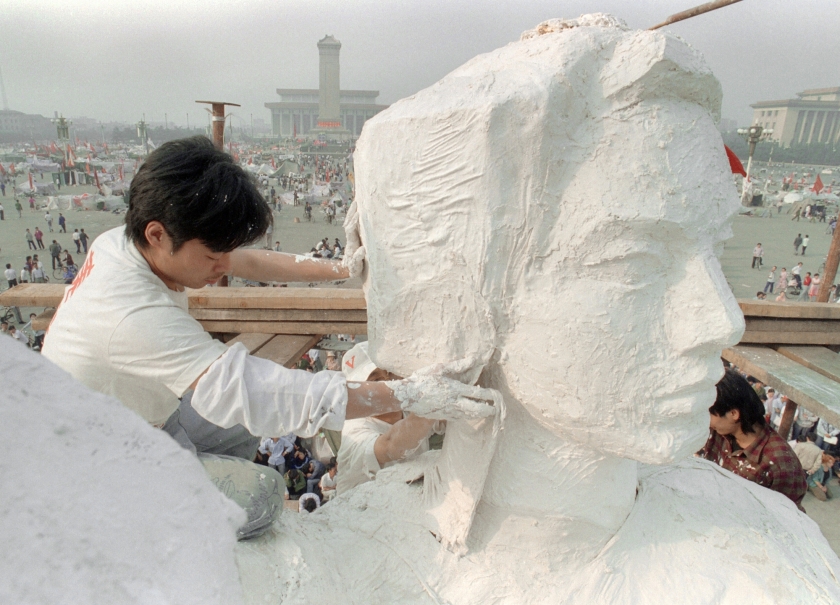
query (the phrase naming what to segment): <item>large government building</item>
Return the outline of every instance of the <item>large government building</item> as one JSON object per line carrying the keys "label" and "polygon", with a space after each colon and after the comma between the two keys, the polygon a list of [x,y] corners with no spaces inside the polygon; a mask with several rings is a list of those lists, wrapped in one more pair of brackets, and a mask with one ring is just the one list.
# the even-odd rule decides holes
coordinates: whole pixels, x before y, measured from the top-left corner
{"label": "large government building", "polygon": [[323,135],[330,139],[353,139],[359,136],[366,121],[388,107],[375,103],[380,92],[361,90],[340,90],[340,79],[339,55],[341,43],[332,36],[327,36],[318,42],[319,56],[319,89],[276,89],[280,98],[279,102],[266,103],[265,107],[271,110],[273,135],[285,137],[300,136],[311,138]]}
{"label": "large government building", "polygon": [[754,109],[753,124],[774,130],[770,138],[784,146],[803,144],[836,143],[840,140],[840,87],[813,89],[799,92],[796,99],[759,102],[750,106]]}

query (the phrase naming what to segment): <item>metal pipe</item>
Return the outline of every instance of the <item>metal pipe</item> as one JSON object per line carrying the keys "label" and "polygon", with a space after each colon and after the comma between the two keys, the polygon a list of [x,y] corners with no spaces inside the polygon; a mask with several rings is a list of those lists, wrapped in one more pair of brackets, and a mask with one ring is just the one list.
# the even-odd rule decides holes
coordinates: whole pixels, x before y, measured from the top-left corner
{"label": "metal pipe", "polygon": [[649,28],[649,30],[655,30],[677,22],[685,20],[714,10],[740,2],[742,0],[715,0],[675,14],[667,18],[664,22]]}

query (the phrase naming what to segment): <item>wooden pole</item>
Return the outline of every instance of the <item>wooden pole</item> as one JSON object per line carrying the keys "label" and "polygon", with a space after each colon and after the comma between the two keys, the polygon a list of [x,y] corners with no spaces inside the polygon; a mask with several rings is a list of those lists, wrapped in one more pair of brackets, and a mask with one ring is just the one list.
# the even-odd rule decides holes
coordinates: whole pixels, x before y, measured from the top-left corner
{"label": "wooden pole", "polygon": [[783,439],[788,440],[796,411],[798,407],[796,403],[788,399],[782,417],[779,428],[778,433]]}
{"label": "wooden pole", "polygon": [[742,0],[715,0],[675,14],[669,17],[663,22],[648,29],[655,30],[680,21],[684,20],[727,6],[740,2]]}
{"label": "wooden pole", "polygon": [[838,266],[840,262],[840,228],[835,228],[825,265],[824,273],[821,277],[821,281],[818,293],[817,302],[828,302],[831,288],[836,277]]}
{"label": "wooden pole", "polygon": [[223,150],[224,146],[225,108],[226,105],[241,107],[237,104],[228,102],[196,101],[196,103],[205,104],[210,104],[212,108],[212,126],[213,140],[214,144],[218,149]]}
{"label": "wooden pole", "polygon": [[[196,103],[205,104],[210,104],[212,108],[212,127],[213,141],[216,148],[223,151],[224,147],[225,108],[226,105],[241,107],[237,104],[228,102],[196,101]],[[229,284],[228,276],[223,276],[217,284],[221,287],[227,287]]]}

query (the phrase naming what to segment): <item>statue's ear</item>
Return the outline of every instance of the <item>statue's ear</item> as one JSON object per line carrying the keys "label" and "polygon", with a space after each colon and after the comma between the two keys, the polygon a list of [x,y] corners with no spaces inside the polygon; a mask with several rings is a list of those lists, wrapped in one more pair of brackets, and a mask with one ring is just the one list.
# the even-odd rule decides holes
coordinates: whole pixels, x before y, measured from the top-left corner
{"label": "statue's ear", "polygon": [[679,38],[661,32],[637,31],[626,35],[616,45],[612,58],[602,70],[600,79],[604,97],[619,103],[619,107],[628,107],[642,100],[676,98],[690,101],[705,107],[712,115],[716,123],[719,119],[722,96],[722,88],[700,54]]}

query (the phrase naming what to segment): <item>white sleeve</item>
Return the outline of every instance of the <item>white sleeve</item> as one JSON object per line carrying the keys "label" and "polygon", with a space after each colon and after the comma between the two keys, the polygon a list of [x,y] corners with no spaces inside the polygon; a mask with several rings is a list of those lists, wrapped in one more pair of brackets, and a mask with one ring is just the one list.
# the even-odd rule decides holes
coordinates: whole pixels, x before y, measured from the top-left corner
{"label": "white sleeve", "polygon": [[324,371],[314,374],[299,370],[291,370],[271,361],[251,356],[242,343],[237,343],[214,362],[197,384],[191,405],[203,418],[226,429],[240,423],[254,435],[284,435],[290,432],[306,437],[315,435],[322,429],[341,430],[344,423],[347,400],[346,380],[341,372]]}

